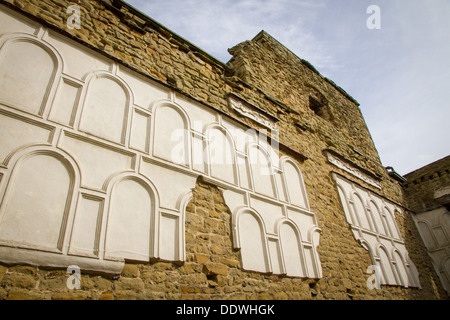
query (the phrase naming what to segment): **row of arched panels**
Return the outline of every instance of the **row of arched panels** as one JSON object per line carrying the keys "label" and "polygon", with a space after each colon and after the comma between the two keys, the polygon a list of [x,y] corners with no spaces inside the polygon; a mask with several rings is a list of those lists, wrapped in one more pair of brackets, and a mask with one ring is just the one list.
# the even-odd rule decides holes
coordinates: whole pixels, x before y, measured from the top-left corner
{"label": "row of arched panels", "polygon": [[333,173],[341,203],[343,207],[347,222],[351,225],[354,236],[370,254],[373,265],[379,266],[381,271],[381,284],[390,285],[399,285],[407,287],[420,287],[419,276],[414,263],[410,260],[409,255],[401,236],[395,219],[394,212],[399,212],[395,205],[374,194],[374,193],[359,186],[339,175]]}
{"label": "row of arched panels", "polygon": [[19,149],[9,160],[0,185],[0,244],[6,246],[32,249],[69,255],[78,255],[97,259],[147,261],[152,257],[175,261],[184,261],[184,250],[182,246],[183,232],[183,213],[189,197],[181,199],[180,213],[168,212],[164,213],[160,207],[159,192],[149,178],[142,174],[129,171],[112,175],[105,184],[105,193],[94,192],[80,187],[81,172],[76,162],[71,155],[60,149],[43,145],[36,145]]}
{"label": "row of arched panels", "polygon": [[341,184],[338,184],[337,188],[340,196],[344,202],[343,204],[348,222],[354,226],[383,236],[399,240],[402,240],[395,220],[395,212],[398,212],[391,206],[386,205],[380,198],[376,197],[359,187],[355,187],[350,190],[345,190]]}
{"label": "row of arched panels", "polygon": [[[134,104],[134,91],[121,77],[110,71],[92,71],[82,79],[76,79],[64,73],[64,60],[57,50],[44,40],[25,34],[10,34],[2,37],[0,41],[0,79],[4,79],[0,89],[0,102],[8,106],[63,125],[91,136],[135,150],[173,164],[203,173],[236,186],[245,188],[270,197],[309,209],[306,192],[300,170],[294,161],[288,160],[280,162],[276,150],[266,143],[261,144],[254,131],[242,133],[244,129],[227,127],[218,121],[211,123],[209,118],[193,119],[179,104],[167,99],[149,103],[146,109]],[[203,122],[200,131],[194,130],[192,122]],[[153,86],[148,82],[149,89]]]}
{"label": "row of arched panels", "polygon": [[318,242],[320,230],[317,226],[312,225],[309,229],[309,242],[303,241],[300,229],[294,221],[285,217],[278,219],[275,233],[269,234],[264,222],[264,218],[255,210],[249,207],[242,207],[237,209],[233,215],[234,241],[234,246],[241,250],[242,265],[244,269],[266,273],[285,274],[289,276],[307,278],[322,278],[322,273],[321,266],[317,251]]}
{"label": "row of arched panels", "polygon": [[414,264],[410,259],[408,253],[404,247],[396,248],[395,247],[389,248],[389,244],[375,243],[370,243],[367,241],[363,240],[362,245],[368,250],[375,265],[379,267],[381,272],[379,275],[381,284],[386,285],[398,285],[406,287],[420,287],[419,274]]}

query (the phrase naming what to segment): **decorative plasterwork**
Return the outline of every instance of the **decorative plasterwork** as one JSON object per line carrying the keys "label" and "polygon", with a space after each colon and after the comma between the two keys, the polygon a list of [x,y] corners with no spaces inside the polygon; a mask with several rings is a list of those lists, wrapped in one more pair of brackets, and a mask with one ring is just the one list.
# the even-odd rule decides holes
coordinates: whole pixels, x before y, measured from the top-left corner
{"label": "decorative plasterwork", "polygon": [[411,260],[404,241],[401,235],[395,219],[396,214],[401,214],[402,209],[393,203],[387,200],[349,180],[335,173],[331,173],[336,184],[337,188],[346,219],[350,226],[356,240],[369,252],[373,265],[379,266],[382,272],[381,277],[381,284],[388,285],[397,285],[407,287],[420,287],[419,275],[414,263]]}
{"label": "decorative plasterwork", "polygon": [[[196,101],[131,70],[23,17],[0,6],[0,25],[8,30],[0,30],[0,78],[9,80],[0,92],[0,261],[11,264],[25,264],[66,268],[70,265],[78,265],[81,269],[118,274],[127,260],[143,263],[156,259],[177,262],[185,261],[185,210],[192,197],[191,191],[200,175],[209,181],[224,188],[226,201],[233,213],[233,239],[235,248],[240,249],[244,269],[300,277],[321,278],[321,269],[317,250],[320,232],[315,214],[310,209],[301,171],[295,160],[278,154],[278,143],[259,131],[248,127]],[[241,101],[237,109],[272,129],[277,119]]]}
{"label": "decorative plasterwork", "polygon": [[265,112],[259,108],[241,98],[231,92],[228,96],[230,107],[234,110],[239,114],[254,121],[271,130],[277,130],[277,126],[276,123],[278,119]]}
{"label": "decorative plasterwork", "polygon": [[371,185],[381,190],[381,185],[375,178],[366,173],[361,169],[354,164],[340,156],[339,156],[330,150],[326,150],[325,152],[328,160],[330,163],[339,168],[370,185]]}

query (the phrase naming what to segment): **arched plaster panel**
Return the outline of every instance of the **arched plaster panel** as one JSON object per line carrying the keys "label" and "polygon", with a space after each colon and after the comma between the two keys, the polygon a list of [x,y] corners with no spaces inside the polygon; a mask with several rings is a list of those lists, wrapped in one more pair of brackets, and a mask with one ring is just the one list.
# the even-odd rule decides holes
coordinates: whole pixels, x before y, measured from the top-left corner
{"label": "arched plaster panel", "polygon": [[290,203],[297,206],[304,208],[309,209],[307,205],[308,203],[306,192],[301,172],[297,165],[292,161],[284,157],[281,162],[282,169],[284,174],[284,179],[286,186],[286,190],[288,191],[289,199]]}
{"label": "arched plaster panel", "polygon": [[249,210],[245,210],[238,213],[236,218],[239,230],[245,230],[245,232],[239,232],[239,239],[241,254],[243,268],[247,270],[263,272],[263,273],[270,272],[270,268],[268,264],[269,259],[268,254],[267,242],[266,240],[264,226],[260,217],[256,213]]}
{"label": "arched plaster panel", "polygon": [[282,222],[279,228],[279,234],[282,250],[282,256],[284,259],[284,268],[285,272],[288,276],[301,277],[306,277],[307,275],[304,269],[305,265],[303,254],[304,254],[301,242],[301,236],[299,231],[294,224],[287,222]]}
{"label": "arched plaster panel", "polygon": [[398,250],[394,250],[393,255],[393,261],[395,261],[395,264],[396,272],[400,281],[402,285],[406,287],[409,285],[408,274],[406,267],[406,263]]}
{"label": "arched plaster panel", "polygon": [[153,222],[156,210],[156,200],[153,189],[147,182],[134,176],[123,176],[112,184],[109,203],[107,209],[107,224],[105,246],[105,258],[110,259],[124,259],[143,261],[148,261],[151,254],[152,233],[154,233]]}
{"label": "arched plaster panel", "polygon": [[392,269],[391,259],[387,250],[387,249],[381,246],[378,246],[377,251],[380,261],[382,272],[382,284],[386,284],[391,285],[400,284],[402,283],[397,283],[394,272],[393,267]]}
{"label": "arched plaster panel", "polygon": [[[399,234],[397,225],[393,216],[393,212],[398,210],[396,205],[382,198],[378,195],[357,185],[349,180],[333,172],[332,176],[336,183],[339,197],[343,206],[347,221],[350,225],[354,236],[369,253],[373,264],[380,266],[383,272],[381,284],[420,287],[419,276],[416,268],[413,262],[408,258],[409,256],[405,246]],[[354,216],[348,208],[352,208],[356,214]],[[369,211],[370,215],[365,214]]]}
{"label": "arched plaster panel", "polygon": [[157,157],[180,165],[189,167],[190,163],[190,131],[188,118],[184,111],[179,107],[171,103],[163,102],[153,106],[152,119],[153,136],[152,147],[153,155]]}
{"label": "arched plaster panel", "polygon": [[[0,234],[5,239],[0,245],[1,261],[61,266],[73,263],[91,270],[119,273],[125,259],[143,261],[155,258],[171,261],[184,261],[184,215],[190,192],[200,174],[223,189],[227,204],[232,212],[241,207],[247,208],[241,216],[233,215],[233,243],[241,252],[244,269],[266,272],[284,273],[283,259],[288,258],[289,274],[296,276],[321,277],[317,248],[319,234],[314,213],[310,211],[300,168],[288,158],[279,159],[277,146],[269,145],[259,133],[194,100],[137,73],[51,30],[4,12],[3,5],[0,14],[6,16],[8,30],[17,33],[0,36],[0,75],[11,81],[0,89],[0,119],[3,130],[0,134],[0,185],[1,209]],[[19,245],[10,246],[6,243],[30,228],[43,226],[39,222],[32,226],[24,217],[38,218],[21,207],[19,197],[30,197],[30,202],[44,200],[35,206],[41,210],[51,201],[54,205],[46,223],[50,226],[48,235],[37,239],[32,232],[24,236]],[[43,152],[27,157],[20,152],[29,144]],[[289,260],[296,255],[305,257],[303,267]],[[278,230],[275,223],[281,219],[288,219],[291,223]],[[182,161],[173,161],[173,151]],[[179,131],[180,135],[172,141],[173,133]],[[37,144],[49,144],[42,150]],[[212,158],[211,148],[217,148]],[[199,153],[197,160],[190,157]],[[285,243],[281,252],[281,242]]]}
{"label": "arched plaster panel", "polygon": [[205,147],[207,151],[206,160],[208,164],[211,176],[218,179],[237,185],[238,183],[238,177],[236,161],[236,154],[235,145],[232,137],[226,129],[222,126],[213,124],[206,129],[205,136],[206,136]]}
{"label": "arched plaster panel", "polygon": [[42,145],[22,148],[17,150],[6,162],[10,170],[2,183],[1,191],[4,195],[1,202],[0,215],[0,239],[1,243],[22,247],[33,247],[38,249],[62,252],[66,237],[67,224],[71,221],[73,205],[73,195],[80,182],[80,176],[78,168],[72,159],[65,153],[59,150],[53,149],[49,146]]}
{"label": "arched plaster panel", "polygon": [[107,72],[96,72],[87,79],[87,87],[84,99],[79,127],[80,130],[110,141],[122,144],[125,143],[128,119],[131,102],[131,93],[127,85],[116,76]]}
{"label": "arched plaster panel", "polygon": [[372,222],[372,230],[377,233],[386,235],[386,230],[385,232],[384,227],[381,218],[380,211],[377,206],[373,200],[369,200],[368,203],[368,215],[370,218]]}
{"label": "arched plaster panel", "polygon": [[62,67],[62,61],[56,51],[47,43],[32,36],[21,34],[13,34],[0,38],[0,102],[10,106],[32,114],[42,116],[53,87],[56,77],[60,74]]}
{"label": "arched plaster panel", "polygon": [[248,162],[251,169],[251,173],[253,190],[258,193],[271,197],[276,198],[276,190],[274,178],[273,173],[273,169],[270,160],[269,154],[261,147],[255,144],[251,144],[248,148]]}

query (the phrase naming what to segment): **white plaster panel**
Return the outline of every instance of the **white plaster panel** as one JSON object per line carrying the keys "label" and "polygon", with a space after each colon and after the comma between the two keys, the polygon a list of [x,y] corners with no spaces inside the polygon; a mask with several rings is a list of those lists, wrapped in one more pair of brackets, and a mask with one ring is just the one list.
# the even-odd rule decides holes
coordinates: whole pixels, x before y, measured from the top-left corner
{"label": "white plaster panel", "polygon": [[140,173],[149,178],[156,187],[160,197],[160,206],[166,208],[175,210],[178,202],[185,194],[195,187],[196,180],[196,176],[192,175],[185,175],[180,171],[176,171],[156,163],[150,162],[145,159],[141,162]]}
{"label": "white plaster panel", "polygon": [[293,164],[289,162],[285,162],[283,168],[285,180],[287,185],[287,189],[289,192],[289,198],[291,203],[300,207],[307,208],[306,201],[302,179],[298,170]]}
{"label": "white plaster panel", "polygon": [[73,126],[73,123],[76,111],[79,96],[81,92],[81,86],[69,80],[62,78],[59,85],[52,107],[49,117],[50,120],[54,121],[67,126]]}
{"label": "white plaster panel", "polygon": [[290,225],[285,223],[281,225],[280,232],[280,239],[282,247],[285,266],[286,270],[286,274],[290,276],[301,277],[307,276],[306,275],[303,269],[303,261],[304,257],[300,256],[305,253],[303,253],[300,246],[301,242],[300,236],[296,232]]}
{"label": "white plaster panel", "polygon": [[104,184],[109,177],[116,173],[132,169],[134,164],[134,159],[132,155],[123,153],[118,150],[103,144],[99,144],[92,140],[85,140],[82,136],[69,135],[65,135],[61,142],[61,147],[71,153],[79,165],[82,173],[82,186],[98,189],[103,188]]}
{"label": "white plaster panel", "polygon": [[8,154],[20,147],[34,143],[48,143],[50,139],[52,130],[49,128],[44,128],[38,125],[34,122],[29,123],[20,120],[20,117],[11,117],[0,112],[0,146],[1,144],[0,153],[0,162],[5,160]]}
{"label": "white plaster panel", "polygon": [[314,256],[314,253],[312,248],[305,248],[304,251],[306,266],[307,273],[307,277],[313,278],[317,278],[319,277],[316,272],[315,270],[316,260]]}
{"label": "white plaster panel", "polygon": [[117,75],[125,81],[129,86],[133,88],[134,104],[146,110],[150,111],[150,106],[153,102],[161,100],[166,100],[170,99],[170,90],[148,79],[125,67],[119,66],[118,70]]}
{"label": "white plaster panel", "polygon": [[144,261],[148,261],[150,256],[151,226],[152,215],[154,215],[154,200],[149,190],[138,181],[131,179],[122,179],[113,188],[110,202],[108,210],[108,218],[106,235],[105,256],[108,259],[126,259]]}
{"label": "white plaster panel", "polygon": [[[378,195],[357,185],[349,180],[333,172],[332,176],[336,183],[341,202],[343,206],[347,221],[350,225],[356,240],[360,241],[364,248],[369,250],[372,260],[372,264],[381,266],[382,272],[382,284],[389,285],[396,285],[408,287],[420,287],[419,276],[416,268],[413,262],[409,259],[409,255],[399,233],[394,214],[399,210],[395,204],[382,198]],[[351,214],[347,208],[353,208],[354,215]],[[407,281],[404,279],[407,274]]]}
{"label": "white plaster panel", "polygon": [[10,40],[3,44],[0,50],[0,102],[7,104],[29,113],[40,115],[43,113],[44,106],[57,69],[57,63],[55,58],[36,41],[33,41],[28,38],[19,38],[16,40]]}
{"label": "white plaster panel", "polygon": [[250,206],[254,209],[260,214],[263,219],[263,222],[266,228],[267,232],[274,233],[276,232],[276,224],[277,220],[283,217],[283,210],[281,206],[265,200],[255,197],[251,197]]}
{"label": "white plaster panel", "polygon": [[83,104],[80,126],[80,130],[111,141],[119,143],[124,143],[129,109],[130,98],[126,89],[115,79],[108,76],[97,75],[92,77],[87,91],[87,95]]}
{"label": "white plaster panel", "polygon": [[267,252],[265,235],[263,229],[261,222],[253,214],[245,211],[239,218],[239,230],[245,230],[245,232],[240,233],[241,253],[243,268],[247,270],[263,272],[270,272],[269,268],[267,264]]}
{"label": "white plaster panel", "polygon": [[268,244],[271,261],[272,270],[274,274],[281,274],[285,273],[282,267],[281,254],[280,256],[279,247],[279,240],[277,239],[268,239]]}
{"label": "white plaster panel", "polygon": [[90,257],[97,256],[99,247],[99,238],[100,226],[104,205],[104,199],[80,193],[72,232],[69,252],[72,254],[78,254]]}
{"label": "white plaster panel", "polygon": [[275,187],[272,173],[273,171],[267,153],[258,147],[250,147],[248,150],[248,159],[249,165],[251,169],[253,189],[257,192],[264,195],[271,197],[276,197]]}
{"label": "white plaster panel", "polygon": [[179,254],[178,252],[179,248],[178,244],[179,240],[179,217],[171,215],[166,214],[162,214],[160,218],[160,224],[158,228],[161,235],[160,240],[161,245],[160,248],[160,258],[164,260],[171,261],[175,261],[179,260]]}
{"label": "white plaster panel", "polygon": [[12,10],[2,6],[0,13],[0,35],[8,33],[21,32],[30,34],[34,34],[36,30],[39,26],[39,24],[35,23],[23,16],[12,11]]}
{"label": "white plaster panel", "polygon": [[61,55],[64,61],[64,68],[63,72],[79,80],[84,80],[87,75],[94,70],[97,71],[101,70],[106,71],[110,70],[112,62],[108,59],[93,51],[87,50],[79,44],[73,41],[68,41],[64,36],[60,35],[50,29],[44,40],[56,48]]}
{"label": "white plaster panel", "polygon": [[189,139],[190,135],[189,132],[188,121],[180,109],[174,105],[168,103],[164,103],[156,107],[153,113],[153,156],[184,166],[188,166],[190,162],[189,157],[189,152],[190,146]]}
{"label": "white plaster panel", "polygon": [[150,118],[149,114],[140,111],[139,109],[135,108],[132,115],[132,122],[130,138],[130,147],[134,149],[142,151],[146,153],[150,152],[149,151],[150,138]]}
{"label": "white plaster panel", "polygon": [[311,229],[312,229],[317,226],[312,215],[305,214],[299,211],[291,209],[288,209],[288,215],[289,219],[293,220],[299,229],[301,234],[302,240],[303,241],[311,241],[310,236]]}
{"label": "white plaster panel", "polygon": [[64,219],[68,213],[66,203],[70,202],[73,188],[73,181],[71,173],[59,159],[45,154],[35,154],[27,157],[15,166],[13,174],[10,179],[5,197],[2,203],[0,231],[0,241],[29,246],[36,246],[53,250],[61,250],[61,238],[64,234]]}
{"label": "white plaster panel", "polygon": [[235,163],[235,151],[234,144],[231,137],[224,131],[219,128],[214,127],[206,131],[207,140],[208,160],[210,169],[210,173],[212,177],[234,184],[237,182],[237,175]]}

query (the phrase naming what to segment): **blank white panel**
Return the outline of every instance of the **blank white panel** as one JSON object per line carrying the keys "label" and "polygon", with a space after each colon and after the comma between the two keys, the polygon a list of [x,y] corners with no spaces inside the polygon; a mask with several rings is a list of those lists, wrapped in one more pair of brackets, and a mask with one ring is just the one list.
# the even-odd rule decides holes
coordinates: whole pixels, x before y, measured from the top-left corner
{"label": "blank white panel", "polygon": [[283,272],[281,265],[281,260],[278,243],[278,240],[274,239],[270,239],[268,240],[268,244],[270,255],[271,260],[272,272],[275,274],[282,274]]}
{"label": "blank white panel", "polygon": [[2,208],[3,216],[0,226],[0,239],[5,241],[54,249],[59,249],[61,232],[67,208],[66,206],[71,197],[69,193],[72,183],[71,174],[63,163],[55,157],[42,154],[26,157],[17,168],[15,166],[13,179],[8,186],[9,195]]}
{"label": "blank white panel", "polygon": [[286,162],[283,167],[286,183],[291,204],[297,205],[304,208],[307,208],[305,195],[302,184],[302,180],[300,175],[296,168],[290,163]]}
{"label": "blank white panel", "polygon": [[134,110],[133,113],[131,132],[130,141],[130,147],[146,152],[150,151],[149,150],[149,146],[150,124],[150,117],[146,114],[142,113],[138,111]]}
{"label": "blank white panel", "polygon": [[258,148],[250,148],[249,150],[248,159],[251,169],[253,181],[253,189],[257,192],[271,197],[275,197],[275,192],[273,183],[272,178],[272,172],[269,161],[264,152],[263,152]]}
{"label": "blank white panel", "polygon": [[86,141],[70,136],[64,136],[61,143],[62,147],[69,152],[77,161],[82,173],[82,185],[93,188],[101,189],[108,178],[113,174],[122,171],[129,170],[133,164],[133,160],[132,156],[117,152],[113,149]]}
{"label": "blank white panel", "polygon": [[153,155],[176,164],[187,166],[189,162],[188,160],[189,140],[189,134],[186,120],[180,111],[176,110],[176,108],[168,105],[162,105],[157,108],[153,116],[155,117],[154,121],[153,138]]}
{"label": "blank white panel", "polygon": [[87,50],[86,47],[59,34],[52,30],[48,30],[48,34],[45,38],[46,41],[56,48],[61,55],[64,61],[64,73],[69,74],[76,79],[83,80],[87,75],[93,71],[97,71],[101,70],[106,71],[110,70],[111,61],[110,61],[99,53],[97,53],[92,50]]}
{"label": "blank white panel", "polygon": [[268,271],[266,263],[266,251],[264,241],[265,237],[258,221],[251,213],[243,213],[239,219],[239,232],[241,248],[241,255],[243,267],[246,270],[265,272]]}
{"label": "blank white panel", "polygon": [[123,87],[117,82],[109,78],[101,77],[97,77],[92,80],[89,86],[86,99],[83,106],[81,120],[79,129],[86,132],[111,141],[120,143],[124,143],[125,132],[128,109],[128,99],[127,94]]}
{"label": "blank white panel", "polygon": [[15,32],[21,32],[31,34],[33,34],[38,26],[38,24],[27,19],[23,16],[18,14],[11,10],[2,6],[2,10],[0,12],[0,35]]}
{"label": "blank white panel", "polygon": [[400,239],[400,236],[397,230],[397,224],[393,215],[393,210],[386,208],[385,207],[385,212],[386,220],[388,224],[388,227],[392,237],[396,239]]}
{"label": "blank white panel", "polygon": [[8,154],[17,148],[27,144],[36,143],[49,143],[50,130],[7,116],[0,113],[0,143],[1,147],[0,150],[0,162],[2,162]]}
{"label": "blank white panel", "polygon": [[302,266],[301,259],[301,250],[298,236],[294,229],[288,224],[283,224],[280,229],[280,237],[286,270],[287,275],[292,276],[301,277],[306,276]]}
{"label": "blank white panel", "polygon": [[237,165],[239,174],[240,183],[240,187],[247,189],[251,188],[250,182],[251,180],[247,164],[245,157],[238,154],[236,158]]}
{"label": "blank white panel", "polygon": [[305,248],[304,250],[304,254],[306,265],[307,273],[307,277],[314,278],[318,277],[314,269],[315,263],[314,264],[315,259],[314,258],[313,249],[309,248]]}
{"label": "blank white panel", "polygon": [[80,86],[64,79],[62,79],[59,86],[55,99],[53,103],[49,119],[68,126],[72,126],[74,118],[77,99],[80,91],[81,90]]}
{"label": "blank white panel", "polygon": [[211,176],[235,184],[235,161],[234,156],[235,154],[233,145],[231,142],[229,137],[223,131],[216,128],[214,128],[210,130],[209,129],[207,134],[208,148],[209,161],[211,170]]}
{"label": "blank white panel", "polygon": [[162,214],[160,218],[160,226],[159,230],[160,234],[160,246],[159,250],[160,258],[162,259],[171,261],[178,260],[179,226],[178,217]]}
{"label": "blank white panel", "polygon": [[383,271],[383,274],[384,284],[388,284],[393,285],[397,284],[395,278],[391,265],[390,260],[387,254],[384,250],[380,249],[379,248],[378,252],[380,259],[381,267]]}
{"label": "blank white panel", "polygon": [[103,207],[103,199],[94,198],[83,194],[81,194],[79,200],[73,228],[70,252],[77,254],[82,254],[90,256],[98,254],[98,241],[99,223]]}
{"label": "blank white panel", "polygon": [[122,258],[143,261],[148,261],[150,252],[150,226],[152,213],[152,200],[149,191],[140,183],[131,179],[124,179],[114,186],[111,196],[108,219],[105,253],[107,258]]}
{"label": "blank white panel", "polygon": [[372,201],[369,201],[370,215],[372,218],[375,225],[374,227],[376,232],[380,233],[378,234],[389,235],[386,231],[381,218],[381,214],[378,209]]}
{"label": "blank white panel", "polygon": [[0,102],[11,104],[24,111],[35,114],[41,114],[43,110],[43,106],[49,90],[52,83],[56,66],[54,59],[47,50],[38,45],[27,40],[16,40],[1,48],[0,56]]}
{"label": "blank white panel", "polygon": [[354,194],[353,197],[353,202],[354,200],[353,206],[354,210],[359,221],[359,227],[365,228],[366,229],[371,230],[369,222],[366,214],[365,207],[360,197]]}
{"label": "blank white panel", "polygon": [[408,276],[406,268],[400,255],[397,251],[395,251],[393,256],[396,263],[396,266],[401,283],[398,284],[404,284],[402,285],[408,286]]}

